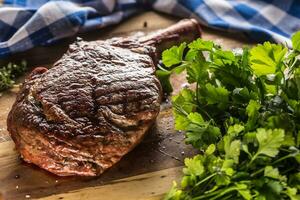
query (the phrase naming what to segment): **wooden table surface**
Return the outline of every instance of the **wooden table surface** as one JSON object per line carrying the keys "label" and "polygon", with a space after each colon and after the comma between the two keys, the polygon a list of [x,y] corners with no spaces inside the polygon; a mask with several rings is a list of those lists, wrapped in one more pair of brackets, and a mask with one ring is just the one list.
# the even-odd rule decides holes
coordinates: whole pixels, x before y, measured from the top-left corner
{"label": "wooden table surface", "polygon": [[[184,144],[184,138],[183,133],[174,131],[171,107],[170,102],[164,102],[161,107],[161,111],[157,119],[155,124],[146,137],[143,142],[127,155],[116,165],[99,177],[87,178],[89,177],[72,177],[64,178],[53,175],[32,165],[24,163],[19,157],[18,153],[14,149],[14,143],[12,142],[6,129],[6,117],[15,99],[17,88],[14,88],[9,91],[2,93],[0,99],[0,200],[37,199],[46,199],[51,200],[56,199],[75,200],[83,199],[112,200],[161,199],[164,193],[170,189],[173,180],[180,180],[183,161],[184,157],[192,156],[195,152],[191,147]],[[139,31],[143,31],[147,32],[166,27],[178,21],[180,19],[152,12],[147,12],[133,17],[119,25],[101,30],[94,31],[79,35],[86,40],[92,40],[103,39],[115,36],[127,35],[133,32]],[[49,66],[65,52],[74,38],[70,38],[50,47],[38,47],[24,53],[20,53],[0,62],[1,63],[23,59],[27,60],[31,68],[38,66]],[[244,37],[236,33],[225,33],[204,28],[203,37],[205,39],[213,40],[226,48],[234,48],[241,47],[249,43]],[[175,92],[178,91],[183,83],[184,77],[172,77],[172,81],[175,86]],[[23,81],[23,77],[18,81]]]}

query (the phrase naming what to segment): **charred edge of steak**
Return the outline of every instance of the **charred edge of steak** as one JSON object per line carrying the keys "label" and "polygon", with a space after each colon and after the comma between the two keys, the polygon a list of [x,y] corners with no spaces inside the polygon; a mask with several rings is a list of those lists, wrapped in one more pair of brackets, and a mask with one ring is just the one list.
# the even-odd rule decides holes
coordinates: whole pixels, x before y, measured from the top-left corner
{"label": "charred edge of steak", "polygon": [[[16,134],[17,138],[13,138],[19,140],[18,150],[20,151],[23,158],[26,162],[33,163],[51,172],[61,176],[79,175],[88,176],[93,176],[100,175],[104,171],[120,160],[124,155],[133,149],[135,145],[131,145],[131,147],[119,145],[112,143],[104,145],[103,149],[94,148],[92,153],[83,146],[80,150],[62,142],[55,141],[56,139],[52,138],[52,140],[39,132],[36,132],[31,129],[22,129],[17,132],[21,134]],[[137,144],[142,139],[149,126],[142,126],[137,132],[128,137]],[[115,135],[111,137],[118,137],[121,135]],[[92,145],[96,145],[91,140]],[[82,138],[86,143],[86,139]]]}

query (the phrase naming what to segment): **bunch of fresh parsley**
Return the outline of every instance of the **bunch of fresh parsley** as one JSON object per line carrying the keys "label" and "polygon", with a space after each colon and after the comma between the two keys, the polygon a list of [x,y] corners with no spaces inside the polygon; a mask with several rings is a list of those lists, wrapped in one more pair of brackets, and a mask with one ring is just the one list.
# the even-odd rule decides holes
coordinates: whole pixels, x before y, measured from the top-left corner
{"label": "bunch of fresh parsley", "polygon": [[283,45],[266,42],[250,49],[245,48],[240,52],[226,51],[211,41],[206,41],[199,39],[189,44],[184,43],[179,46],[175,46],[163,52],[162,59],[163,63],[157,73],[166,92],[172,91],[172,87],[169,81],[170,74],[186,71],[186,79],[192,86],[188,89],[182,89],[180,93],[172,98],[175,121],[175,129],[186,131],[186,142],[199,150],[199,154],[192,158],[186,158],[183,178],[179,186],[175,183],[164,199],[169,200],[219,200],[234,199],[277,200],[284,199],[299,200],[300,182],[300,87],[300,31],[292,36],[293,49],[289,50]]}
{"label": "bunch of fresh parsley", "polygon": [[27,67],[27,65],[25,61],[23,61],[19,64],[9,63],[5,66],[0,67],[0,91],[3,91],[11,87],[12,87],[15,82],[15,79],[21,75],[26,71]]}

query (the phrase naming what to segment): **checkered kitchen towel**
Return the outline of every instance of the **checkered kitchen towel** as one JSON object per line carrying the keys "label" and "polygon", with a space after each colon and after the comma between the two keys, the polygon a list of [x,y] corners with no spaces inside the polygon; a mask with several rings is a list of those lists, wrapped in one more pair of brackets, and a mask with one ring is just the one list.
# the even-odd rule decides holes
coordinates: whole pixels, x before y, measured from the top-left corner
{"label": "checkered kitchen towel", "polygon": [[197,19],[204,25],[214,28],[227,31],[237,31],[245,33],[248,37],[258,42],[269,40],[285,43],[290,46],[290,35],[300,29],[300,0],[70,0],[66,1],[52,0],[0,0],[0,59],[16,52],[24,51],[35,46],[49,44],[66,37],[74,35],[77,33],[99,28],[118,23],[129,16],[147,9],[152,9],[183,17],[193,17]]}

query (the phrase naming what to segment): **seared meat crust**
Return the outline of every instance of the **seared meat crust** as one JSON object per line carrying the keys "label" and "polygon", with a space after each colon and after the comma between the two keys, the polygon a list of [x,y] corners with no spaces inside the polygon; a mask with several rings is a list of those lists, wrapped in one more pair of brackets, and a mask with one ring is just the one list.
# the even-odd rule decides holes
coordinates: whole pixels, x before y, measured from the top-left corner
{"label": "seared meat crust", "polygon": [[29,76],[23,85],[9,114],[7,122],[8,130],[24,160],[37,165],[44,169],[61,176],[79,175],[86,176],[97,176],[117,162],[137,145],[151,126],[159,112],[162,94],[162,90],[159,82],[155,76],[155,65],[162,50],[182,41],[190,41],[200,36],[200,30],[196,20],[184,20],[164,30],[148,35],[139,36],[137,35],[125,38],[115,38],[104,41],[87,42],[78,41],[71,45],[67,53],[48,70],[40,67],[35,69]]}
{"label": "seared meat crust", "polygon": [[79,41],[72,45],[67,53],[49,70],[37,68],[25,83],[8,117],[8,128],[24,159],[59,175],[98,175],[118,161],[139,142],[158,114],[161,100],[161,88],[159,82],[154,74],[155,68],[151,57],[146,54],[136,53],[130,50],[116,47],[104,42],[87,42]]}

